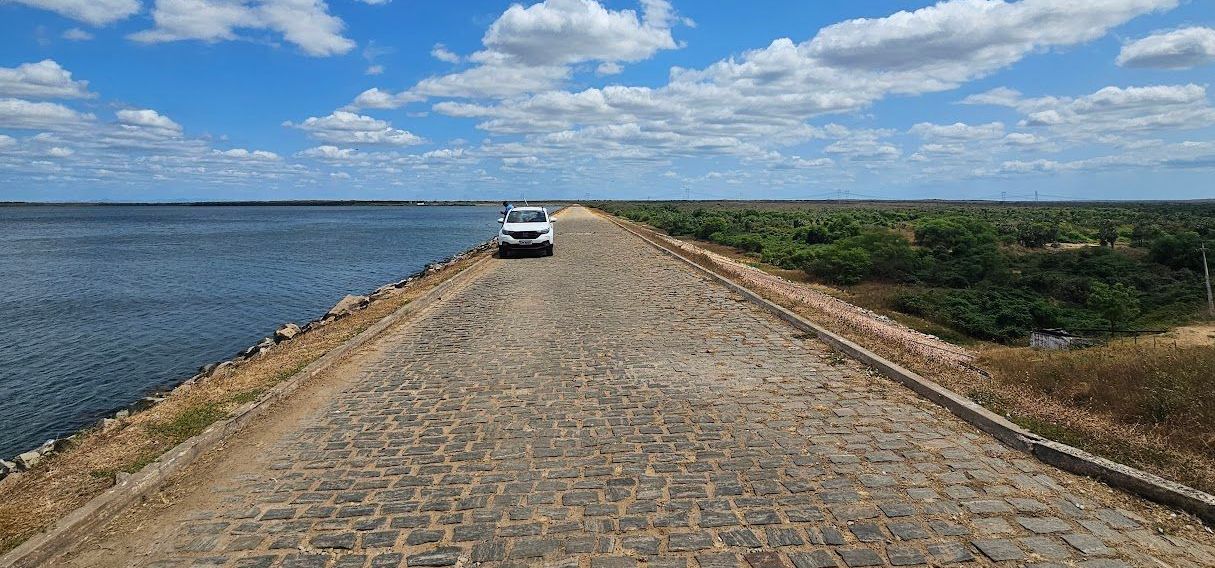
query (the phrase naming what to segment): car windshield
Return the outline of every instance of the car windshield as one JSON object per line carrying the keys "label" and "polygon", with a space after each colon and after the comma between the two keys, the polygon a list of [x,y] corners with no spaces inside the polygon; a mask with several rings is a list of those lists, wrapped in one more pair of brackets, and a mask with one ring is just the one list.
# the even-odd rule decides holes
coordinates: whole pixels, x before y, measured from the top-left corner
{"label": "car windshield", "polygon": [[546,220],[544,211],[536,210],[512,210],[507,217],[506,222],[511,223],[528,223],[545,222]]}

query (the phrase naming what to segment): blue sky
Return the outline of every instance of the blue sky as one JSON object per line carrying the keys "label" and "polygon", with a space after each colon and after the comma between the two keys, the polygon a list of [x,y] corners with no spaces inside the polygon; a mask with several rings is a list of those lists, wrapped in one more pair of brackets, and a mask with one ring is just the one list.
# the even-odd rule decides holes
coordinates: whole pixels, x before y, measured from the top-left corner
{"label": "blue sky", "polygon": [[0,0],[0,200],[89,200],[128,201],[309,199],[698,198],[932,198],[1153,199],[1215,198],[1215,117],[1210,84],[1215,75],[1215,2],[1192,0],[952,0],[943,2],[574,0],[535,2],[368,0]]}

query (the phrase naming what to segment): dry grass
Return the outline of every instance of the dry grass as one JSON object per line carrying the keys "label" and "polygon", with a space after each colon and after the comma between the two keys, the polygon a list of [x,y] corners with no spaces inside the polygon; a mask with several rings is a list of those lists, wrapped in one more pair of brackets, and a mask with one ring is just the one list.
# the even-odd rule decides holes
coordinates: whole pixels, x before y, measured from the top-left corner
{"label": "dry grass", "polygon": [[998,349],[985,353],[980,363],[1000,381],[1028,386],[1037,392],[1079,410],[1110,416],[1128,425],[1162,435],[1180,446],[1199,453],[1215,454],[1215,346],[1195,346],[1175,347],[1171,344],[1132,343],[1121,341],[1102,346],[1073,351],[1028,351],[1024,349]]}
{"label": "dry grass", "polygon": [[178,388],[163,402],[143,412],[135,414],[109,430],[96,429],[79,434],[70,448],[51,457],[29,472],[4,479],[0,484],[0,554],[10,550],[113,485],[116,472],[135,472],[181,442],[201,432],[212,423],[230,416],[233,411],[365,329],[449,278],[482,256],[476,255],[426,276],[349,316],[312,330],[234,368],[219,372],[188,388]]}
{"label": "dry grass", "polygon": [[[890,341],[840,316],[829,303],[802,302],[803,294],[789,294],[789,286],[765,287],[762,280],[747,281],[747,286],[765,298],[804,317],[997,412],[1037,434],[1208,492],[1215,492],[1215,452],[1211,451],[1209,434],[1212,430],[1210,416],[1215,376],[1209,357],[1215,346],[1205,346],[1205,353],[1185,357],[1208,362],[1185,363],[1165,356],[1155,361],[1157,396],[1167,396],[1175,424],[1204,422],[1206,435],[1198,435],[1129,417],[1118,408],[1085,403],[1084,396],[1070,397],[1062,389],[1042,390],[1023,376],[990,373],[983,365],[959,364],[947,358],[928,356],[914,344]],[[1113,367],[1123,365],[1123,384],[1131,384],[1138,373],[1134,360],[1137,352],[1131,344],[1105,368],[1096,366],[1102,354],[1096,350],[1089,359],[1090,367],[1079,365],[1060,371],[1056,384],[1072,382],[1090,384],[1089,391],[1100,391]],[[681,253],[698,264],[727,277],[736,277],[737,267],[724,264],[739,263],[737,252],[729,256],[690,249],[691,243],[675,239],[646,225],[625,222],[656,241],[683,245]],[[1189,396],[1171,386],[1170,364],[1187,366],[1182,381],[1185,391],[1206,402],[1193,404],[1204,414],[1193,414],[1177,400]],[[864,300],[880,302],[886,292],[878,290],[860,290],[855,294],[830,294],[869,309],[884,311],[884,305],[864,305]],[[995,348],[982,351],[988,357],[1011,361],[1027,360],[1036,352],[1027,348]],[[900,315],[896,319],[914,328],[932,332]],[[1207,336],[1206,330],[1189,334]],[[1204,393],[1196,393],[1196,388],[1206,388]],[[1205,381],[1198,376],[1205,369]],[[985,344],[966,346],[979,349]],[[817,287],[801,284],[806,290]],[[1169,525],[1166,517],[1161,526]]]}

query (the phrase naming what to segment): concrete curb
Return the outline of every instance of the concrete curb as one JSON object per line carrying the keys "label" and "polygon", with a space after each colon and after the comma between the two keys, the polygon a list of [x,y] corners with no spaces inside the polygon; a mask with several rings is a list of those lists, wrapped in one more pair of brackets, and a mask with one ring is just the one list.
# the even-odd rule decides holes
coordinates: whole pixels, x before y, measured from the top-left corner
{"label": "concrete curb", "polygon": [[92,499],[60,520],[48,531],[34,536],[0,558],[0,568],[21,568],[41,566],[67,550],[130,506],[164,484],[171,475],[185,468],[201,455],[220,446],[234,434],[318,375],[329,370],[344,357],[372,340],[385,330],[421,310],[441,300],[448,290],[479,277],[493,255],[488,253],[418,298],[411,301],[309,364],[295,374],[274,386],[257,400],[243,405],[229,418],[211,425],[200,434],[179,444],[126,480]]}
{"label": "concrete curb", "polygon": [[1045,463],[1069,472],[1098,479],[1111,486],[1152,501],[1189,512],[1209,523],[1215,524],[1215,496],[1143,471],[1096,456],[1070,446],[1043,438],[1026,430],[978,404],[869,350],[770,301],[731,279],[716,273],[641,233],[619,218],[596,210],[598,214],[662,252],[679,260],[744,297],[800,330],[813,334],[839,351],[875,369],[942,407],[1009,446],[1032,456]]}

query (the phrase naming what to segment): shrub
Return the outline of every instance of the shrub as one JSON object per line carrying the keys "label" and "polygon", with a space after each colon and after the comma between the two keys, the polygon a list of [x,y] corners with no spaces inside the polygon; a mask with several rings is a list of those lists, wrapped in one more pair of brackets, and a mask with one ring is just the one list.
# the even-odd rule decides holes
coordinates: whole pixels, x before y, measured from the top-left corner
{"label": "shrub", "polygon": [[1059,241],[1059,225],[1035,221],[1033,222],[1025,222],[1020,225],[1018,229],[1018,242],[1025,247],[1034,248],[1040,248],[1045,246],[1050,243]]}
{"label": "shrub", "polygon": [[871,255],[862,248],[849,248],[836,245],[826,245],[813,252],[805,268],[806,272],[810,274],[838,284],[855,284],[860,282],[868,276],[872,268],[872,262]]}
{"label": "shrub", "polygon": [[1117,283],[1111,286],[1099,281],[1095,281],[1090,284],[1090,293],[1086,301],[1086,306],[1098,313],[1108,321],[1111,329],[1127,324],[1139,314],[1139,295],[1137,290],[1121,283]]}
{"label": "shrub", "polygon": [[1174,268],[1188,268],[1194,270],[1201,270],[1201,257],[1197,251],[1201,245],[1201,239],[1197,232],[1190,231],[1178,233],[1162,235],[1153,240],[1150,247],[1149,258],[1153,261]]}
{"label": "shrub", "polygon": [[981,288],[983,289],[936,290],[903,293],[895,297],[895,309],[932,320],[945,322],[952,327],[975,338],[1006,343],[1025,341],[1032,329],[1042,327],[1052,327],[1059,324],[1062,313],[1047,301],[1030,293],[1014,289]]}

